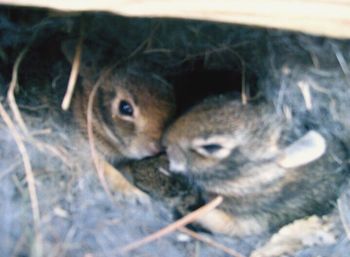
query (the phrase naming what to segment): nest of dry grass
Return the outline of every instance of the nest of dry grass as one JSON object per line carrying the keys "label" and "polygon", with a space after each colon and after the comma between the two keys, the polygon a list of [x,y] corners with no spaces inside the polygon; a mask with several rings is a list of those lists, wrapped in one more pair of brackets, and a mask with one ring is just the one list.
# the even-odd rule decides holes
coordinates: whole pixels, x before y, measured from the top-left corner
{"label": "nest of dry grass", "polygon": [[[343,127],[349,124],[350,96],[350,51],[349,42],[269,30],[205,22],[156,19],[130,19],[98,13],[75,16],[60,16],[41,10],[1,8],[0,15],[0,82],[1,101],[0,110],[0,158],[0,210],[0,247],[4,256],[189,256],[228,256],[230,247],[245,255],[266,239],[258,237],[241,240],[207,234],[200,244],[195,238],[199,235],[183,230],[173,233],[128,253],[122,253],[121,249],[128,244],[146,236],[172,222],[172,213],[159,202],[139,203],[124,201],[111,202],[96,176],[95,168],[90,161],[89,145],[79,134],[71,114],[60,109],[65,95],[71,69],[60,50],[62,42],[71,41],[75,45],[83,33],[84,45],[81,61],[87,63],[92,60],[100,66],[120,65],[135,59],[142,59],[151,64],[152,68],[172,82],[181,91],[184,81],[190,81],[191,99],[184,98],[180,91],[178,97],[183,104],[179,111],[185,110],[190,103],[207,95],[232,90],[241,94],[243,100],[263,96],[274,103],[278,112],[293,114],[297,123],[312,120],[314,125],[329,133],[334,133],[344,138]],[[299,252],[294,256],[347,256],[350,246],[343,227],[348,228],[347,197],[343,207],[342,223],[336,223],[337,239],[333,244],[311,247]],[[314,93],[310,101],[306,93],[311,89]],[[191,233],[184,240],[183,233]],[[231,256],[240,256],[232,250]]]}

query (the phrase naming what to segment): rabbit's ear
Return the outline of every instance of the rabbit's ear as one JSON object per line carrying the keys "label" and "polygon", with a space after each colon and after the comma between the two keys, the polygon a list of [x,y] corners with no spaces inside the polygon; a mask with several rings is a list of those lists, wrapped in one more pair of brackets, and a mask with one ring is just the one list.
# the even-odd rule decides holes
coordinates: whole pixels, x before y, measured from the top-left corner
{"label": "rabbit's ear", "polygon": [[64,55],[69,62],[73,65],[74,59],[79,47],[81,47],[80,51],[81,51],[80,63],[79,70],[79,74],[83,77],[87,78],[91,78],[96,75],[98,70],[97,69],[98,51],[93,52],[90,48],[89,50],[84,44],[79,45],[78,47],[79,41],[80,40],[68,40],[64,42],[63,42],[61,46],[61,49]]}
{"label": "rabbit's ear", "polygon": [[284,168],[293,168],[307,164],[318,159],[325,153],[326,149],[326,141],[322,135],[315,131],[311,130],[303,136],[284,149],[277,159],[277,163]]}

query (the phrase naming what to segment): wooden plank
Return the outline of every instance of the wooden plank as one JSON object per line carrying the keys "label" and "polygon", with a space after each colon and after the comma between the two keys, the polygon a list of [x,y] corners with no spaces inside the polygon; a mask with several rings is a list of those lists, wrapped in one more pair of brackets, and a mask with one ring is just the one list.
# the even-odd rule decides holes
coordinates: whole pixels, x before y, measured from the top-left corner
{"label": "wooden plank", "polygon": [[128,0],[23,0],[0,0],[0,4],[28,6],[45,7],[65,11],[105,11],[128,16],[157,17],[166,17],[181,18],[216,21],[284,29],[303,32],[318,35],[322,35],[339,38],[350,38],[350,0],[246,0],[244,1],[238,0]]}

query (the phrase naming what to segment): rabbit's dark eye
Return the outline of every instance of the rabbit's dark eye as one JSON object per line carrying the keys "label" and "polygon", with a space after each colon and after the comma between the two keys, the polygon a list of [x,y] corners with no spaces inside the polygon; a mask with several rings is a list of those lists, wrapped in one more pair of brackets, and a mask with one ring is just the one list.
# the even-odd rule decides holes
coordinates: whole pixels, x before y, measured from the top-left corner
{"label": "rabbit's dark eye", "polygon": [[219,144],[206,144],[208,145],[203,145],[202,147],[206,152],[211,154],[216,152],[222,149],[222,146]]}
{"label": "rabbit's dark eye", "polygon": [[124,116],[133,116],[133,108],[131,104],[127,101],[125,100],[121,100],[119,104],[119,113]]}

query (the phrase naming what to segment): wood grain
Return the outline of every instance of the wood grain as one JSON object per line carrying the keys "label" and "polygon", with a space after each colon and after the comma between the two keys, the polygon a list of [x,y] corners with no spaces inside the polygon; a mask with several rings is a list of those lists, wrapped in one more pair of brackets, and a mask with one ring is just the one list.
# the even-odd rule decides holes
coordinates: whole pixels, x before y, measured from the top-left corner
{"label": "wood grain", "polygon": [[273,28],[277,28],[303,32],[318,35],[322,35],[339,38],[350,38],[350,0],[247,0],[243,1],[237,0],[217,0],[213,1],[207,0],[103,0],[21,0],[0,0],[0,4],[43,7],[66,11],[105,11],[128,16],[159,17],[185,18],[190,19],[207,20]]}

